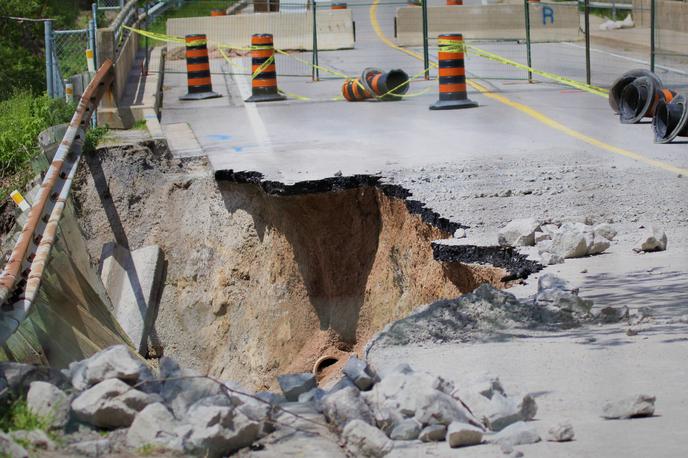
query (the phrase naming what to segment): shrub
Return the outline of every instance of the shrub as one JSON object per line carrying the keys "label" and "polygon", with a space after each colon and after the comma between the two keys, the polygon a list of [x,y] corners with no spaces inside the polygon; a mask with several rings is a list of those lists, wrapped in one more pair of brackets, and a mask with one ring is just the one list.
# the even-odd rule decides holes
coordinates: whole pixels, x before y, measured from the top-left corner
{"label": "shrub", "polygon": [[24,177],[30,174],[30,162],[39,152],[37,137],[40,132],[48,127],[69,121],[74,111],[74,106],[60,99],[52,99],[45,95],[36,97],[27,91],[17,91],[8,99],[0,102],[0,200],[4,199],[9,190],[9,186],[18,186],[16,176]]}

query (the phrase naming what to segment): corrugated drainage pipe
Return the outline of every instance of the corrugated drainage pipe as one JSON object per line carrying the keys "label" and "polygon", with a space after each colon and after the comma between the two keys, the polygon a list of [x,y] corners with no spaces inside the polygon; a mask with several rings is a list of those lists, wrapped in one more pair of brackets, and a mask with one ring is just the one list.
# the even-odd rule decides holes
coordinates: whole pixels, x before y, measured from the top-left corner
{"label": "corrugated drainage pipe", "polygon": [[366,90],[379,100],[390,101],[401,100],[403,96],[407,93],[410,85],[408,76],[402,69],[393,69],[388,72],[384,72],[377,68],[366,68],[361,75],[361,83],[365,86]]}
{"label": "corrugated drainage pipe", "polygon": [[655,135],[655,143],[670,143],[676,136],[688,137],[688,101],[685,95],[678,95],[667,103],[664,99],[658,102],[653,119],[652,124]]}
{"label": "corrugated drainage pipe", "polygon": [[653,73],[648,70],[642,69],[634,69],[625,73],[613,83],[609,92],[609,105],[615,113],[619,113],[620,109],[619,110],[622,91],[630,84],[640,77],[648,77],[654,79],[659,86],[663,86],[661,80]]}

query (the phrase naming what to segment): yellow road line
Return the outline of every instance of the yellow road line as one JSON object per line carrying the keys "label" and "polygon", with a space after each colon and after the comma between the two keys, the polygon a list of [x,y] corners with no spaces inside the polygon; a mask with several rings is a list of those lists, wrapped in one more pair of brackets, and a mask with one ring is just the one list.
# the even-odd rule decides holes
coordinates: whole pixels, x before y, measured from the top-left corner
{"label": "yellow road line", "polygon": [[[513,108],[554,129],[593,146],[646,164],[673,173],[688,175],[688,169],[677,167],[665,162],[648,158],[638,153],[614,146],[565,126],[546,115],[522,103],[514,101],[502,95],[494,93],[487,88],[472,80],[466,82],[485,96]],[[378,38],[389,47],[405,53],[419,60],[423,61],[423,56],[411,50],[399,47],[383,34],[377,19],[377,11],[379,0],[374,0],[369,12],[371,24]],[[431,63],[432,67],[437,67],[436,63]]]}

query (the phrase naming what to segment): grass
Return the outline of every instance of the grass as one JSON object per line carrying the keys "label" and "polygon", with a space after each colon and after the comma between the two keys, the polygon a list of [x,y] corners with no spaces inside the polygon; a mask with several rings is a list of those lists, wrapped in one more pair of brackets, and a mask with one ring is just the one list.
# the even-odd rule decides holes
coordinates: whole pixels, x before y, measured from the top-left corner
{"label": "grass", "polygon": [[37,140],[38,134],[47,127],[69,121],[73,114],[74,106],[60,99],[51,99],[45,95],[36,97],[28,91],[17,91],[8,99],[0,102],[0,200],[4,200],[7,195],[14,189],[23,187],[33,174],[30,161],[40,153]]}
{"label": "grass", "polygon": [[166,11],[148,26],[147,30],[155,33],[166,34],[166,23],[168,19],[178,18],[210,16],[210,12],[214,9],[225,9],[237,1],[235,0],[205,0],[199,1],[191,0],[183,4],[180,8],[176,9],[172,8]]}
{"label": "grass", "polygon": [[132,129],[139,130],[146,130],[147,128],[147,124],[145,118],[144,120],[140,120],[136,121],[132,127]]}
{"label": "grass", "polygon": [[9,408],[3,410],[0,414],[0,430],[5,431],[30,430],[39,429],[48,432],[50,425],[50,419],[45,417],[41,417],[34,414],[30,411],[25,400],[17,400],[10,405]]}
{"label": "grass", "polygon": [[136,450],[139,455],[142,456],[152,456],[150,455],[156,454],[162,450],[162,448],[154,444],[144,444]]}
{"label": "grass", "polygon": [[98,143],[109,131],[108,127],[102,127],[98,126],[90,129],[86,132],[86,136],[83,151],[84,154],[88,154],[92,153],[96,150]]}

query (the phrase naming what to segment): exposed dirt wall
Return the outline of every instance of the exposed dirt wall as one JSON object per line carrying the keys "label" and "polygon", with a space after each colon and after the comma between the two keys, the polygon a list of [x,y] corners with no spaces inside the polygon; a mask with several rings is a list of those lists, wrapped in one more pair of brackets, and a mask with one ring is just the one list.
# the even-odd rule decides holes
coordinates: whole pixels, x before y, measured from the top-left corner
{"label": "exposed dirt wall", "polygon": [[282,372],[310,370],[317,359],[326,353],[336,357],[362,349],[368,339],[386,324],[407,315],[414,307],[439,299],[455,297],[487,281],[498,286],[505,272],[501,269],[435,261],[430,241],[451,235],[424,221],[421,214],[410,213],[406,201],[370,185],[347,189],[291,195],[271,195],[256,185],[216,181],[202,161],[182,163],[169,157],[161,144],[144,147],[107,148],[88,158],[79,173],[74,195],[91,255],[97,260],[103,243],[114,240],[133,249],[154,243],[160,245],[167,258],[167,277],[152,343],[188,365],[221,378],[236,380],[255,388],[274,388],[274,377]]}

